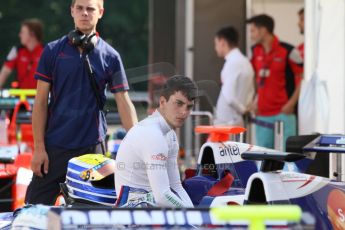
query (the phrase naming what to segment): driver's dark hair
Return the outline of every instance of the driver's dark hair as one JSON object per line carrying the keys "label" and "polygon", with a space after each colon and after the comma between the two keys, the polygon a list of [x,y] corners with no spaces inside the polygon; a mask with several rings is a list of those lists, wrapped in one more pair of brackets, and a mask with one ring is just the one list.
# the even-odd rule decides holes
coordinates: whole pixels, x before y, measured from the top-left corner
{"label": "driver's dark hair", "polygon": [[177,92],[181,92],[189,101],[195,100],[197,98],[198,94],[198,88],[195,82],[190,79],[190,78],[180,75],[176,75],[171,77],[167,80],[160,93],[160,96],[162,96],[167,100],[169,100],[170,96]]}

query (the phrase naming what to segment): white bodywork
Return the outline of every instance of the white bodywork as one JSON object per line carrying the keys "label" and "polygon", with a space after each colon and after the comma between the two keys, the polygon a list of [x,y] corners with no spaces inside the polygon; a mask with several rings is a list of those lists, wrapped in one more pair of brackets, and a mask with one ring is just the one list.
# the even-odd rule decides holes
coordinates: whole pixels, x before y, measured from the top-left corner
{"label": "white bodywork", "polygon": [[226,205],[230,202],[240,204],[238,205],[243,205],[244,201],[248,201],[251,190],[254,193],[257,188],[252,187],[254,180],[259,180],[262,182],[266,198],[266,200],[268,203],[276,201],[286,201],[290,199],[298,198],[306,196],[315,192],[329,184],[330,180],[326,178],[310,175],[300,173],[288,172],[276,172],[266,173],[258,172],[251,175],[249,179],[245,190],[245,194],[241,195],[236,195],[220,196],[215,198],[211,203],[210,207]]}
{"label": "white bodywork", "polygon": [[210,147],[212,150],[215,162],[215,164],[234,163],[240,162],[244,160],[241,158],[241,154],[246,151],[258,151],[273,152],[277,152],[274,150],[262,147],[251,145],[251,144],[228,141],[226,142],[208,142],[206,143],[201,147],[197,163],[200,164],[206,147]]}
{"label": "white bodywork", "polygon": [[261,180],[263,184],[266,198],[267,202],[279,201],[283,200],[287,200],[295,198],[303,197],[315,192],[328,184],[330,181],[329,179],[316,176],[299,173],[287,172],[276,172],[266,173],[259,172],[254,174],[249,178],[246,189],[245,199],[248,199],[250,191],[256,188],[251,188],[252,182],[256,179]]}

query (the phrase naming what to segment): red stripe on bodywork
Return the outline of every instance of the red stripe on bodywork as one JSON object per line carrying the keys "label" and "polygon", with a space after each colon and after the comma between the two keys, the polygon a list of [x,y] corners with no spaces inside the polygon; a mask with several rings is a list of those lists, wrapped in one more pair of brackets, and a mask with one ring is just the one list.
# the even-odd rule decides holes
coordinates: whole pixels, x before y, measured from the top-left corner
{"label": "red stripe on bodywork", "polygon": [[298,188],[298,189],[303,187],[311,183],[316,177],[317,176],[310,176],[310,178],[302,185]]}

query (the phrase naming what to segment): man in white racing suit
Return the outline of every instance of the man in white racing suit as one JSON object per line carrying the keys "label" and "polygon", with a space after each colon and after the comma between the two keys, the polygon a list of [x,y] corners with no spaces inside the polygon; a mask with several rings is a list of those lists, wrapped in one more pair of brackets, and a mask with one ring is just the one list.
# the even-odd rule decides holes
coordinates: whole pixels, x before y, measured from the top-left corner
{"label": "man in white racing suit", "polygon": [[177,158],[179,147],[176,134],[174,129],[181,127],[193,108],[195,98],[197,97],[197,87],[195,83],[188,78],[183,76],[172,76],[165,84],[160,94],[159,107],[154,113],[131,128],[120,145],[116,160],[115,183],[118,199],[117,206],[134,206],[142,201],[150,203],[157,206],[166,207],[193,207],[192,201],[182,186],[178,169]]}

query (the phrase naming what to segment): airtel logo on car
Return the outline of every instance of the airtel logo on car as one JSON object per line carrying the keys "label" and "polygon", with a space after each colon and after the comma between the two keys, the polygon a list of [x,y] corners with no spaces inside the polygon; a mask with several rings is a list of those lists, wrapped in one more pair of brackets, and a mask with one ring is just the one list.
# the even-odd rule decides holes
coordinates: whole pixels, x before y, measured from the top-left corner
{"label": "airtel logo on car", "polygon": [[240,155],[239,147],[236,145],[228,145],[223,148],[224,147],[219,147],[219,150],[220,156],[228,156],[233,155],[235,156]]}

